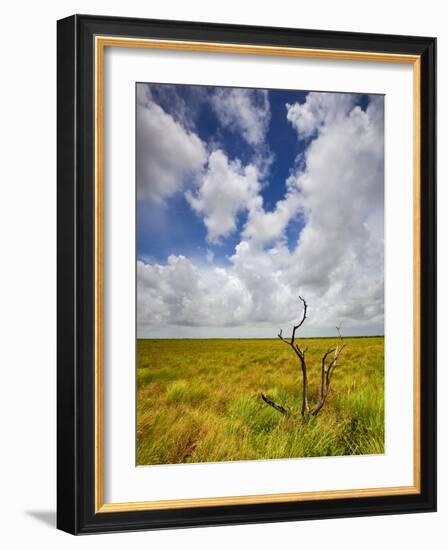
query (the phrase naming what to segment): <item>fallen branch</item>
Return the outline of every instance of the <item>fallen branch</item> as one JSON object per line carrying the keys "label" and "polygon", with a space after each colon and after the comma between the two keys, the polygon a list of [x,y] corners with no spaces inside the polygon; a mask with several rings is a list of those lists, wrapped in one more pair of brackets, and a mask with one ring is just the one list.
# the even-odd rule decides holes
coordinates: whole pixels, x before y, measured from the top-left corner
{"label": "fallen branch", "polygon": [[282,406],[273,401],[273,400],[264,394],[261,394],[261,397],[265,403],[266,403],[282,414],[286,416],[290,416],[290,411],[286,409]]}

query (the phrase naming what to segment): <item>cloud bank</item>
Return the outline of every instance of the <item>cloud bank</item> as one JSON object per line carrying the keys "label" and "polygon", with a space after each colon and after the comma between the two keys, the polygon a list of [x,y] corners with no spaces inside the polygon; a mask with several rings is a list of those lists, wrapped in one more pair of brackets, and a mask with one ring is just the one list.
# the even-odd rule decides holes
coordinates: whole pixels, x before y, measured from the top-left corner
{"label": "cloud bank", "polygon": [[[137,182],[140,200],[164,201],[174,194],[183,194],[192,211],[201,219],[206,231],[207,260],[201,263],[182,255],[168,254],[166,262],[137,262],[137,323],[139,337],[202,337],[207,336],[274,337],[279,327],[287,328],[299,315],[298,294],[305,296],[310,306],[310,315],[304,335],[333,335],[335,325],[343,322],[347,334],[377,334],[383,332],[384,276],[384,105],[382,97],[370,96],[364,110],[359,104],[359,97],[353,94],[308,93],[304,102],[285,105],[285,116],[303,146],[300,157],[291,167],[284,194],[269,211],[264,207],[263,186],[267,185],[255,161],[244,165],[240,159],[230,159],[224,150],[211,148],[192,130],[188,130],[146,95],[138,108]],[[210,99],[219,123],[239,133],[256,151],[265,144],[271,114],[267,92],[216,90]],[[214,261],[214,252],[230,235],[239,239],[224,266]],[[295,237],[286,232],[297,219],[301,221]]]}

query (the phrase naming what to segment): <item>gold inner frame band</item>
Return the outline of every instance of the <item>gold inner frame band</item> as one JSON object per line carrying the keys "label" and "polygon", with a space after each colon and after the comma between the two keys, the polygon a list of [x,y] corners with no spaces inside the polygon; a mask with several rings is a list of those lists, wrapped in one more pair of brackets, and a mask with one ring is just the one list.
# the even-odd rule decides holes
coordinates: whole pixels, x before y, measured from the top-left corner
{"label": "gold inner frame band", "polygon": [[[420,336],[420,281],[421,259],[420,235],[421,155],[421,99],[420,95],[421,77],[421,56],[383,53],[250,45],[206,42],[128,38],[109,36],[96,36],[94,44],[95,68],[95,118],[94,122],[95,132],[95,208],[95,275],[94,279],[95,307],[94,384],[95,408],[94,434],[95,440],[95,492],[94,503],[95,513],[117,512],[249,504],[302,501],[328,500],[342,498],[353,498],[419,494],[421,490],[421,478],[420,371],[421,367]],[[319,491],[170,500],[112,503],[104,503],[104,204],[104,52],[106,47],[137,48],[215,53],[223,53],[294,57],[320,59],[413,64],[413,247],[414,253],[413,280],[414,315],[413,384],[413,463],[413,485],[408,486]]]}

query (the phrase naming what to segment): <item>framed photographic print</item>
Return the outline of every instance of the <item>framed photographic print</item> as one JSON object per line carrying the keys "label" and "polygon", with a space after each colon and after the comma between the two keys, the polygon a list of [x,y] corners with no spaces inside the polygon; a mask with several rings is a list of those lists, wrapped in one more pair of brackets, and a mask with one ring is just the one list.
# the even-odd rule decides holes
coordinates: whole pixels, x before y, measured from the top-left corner
{"label": "framed photographic print", "polygon": [[58,528],[74,534],[129,530],[434,511],[436,504],[436,427],[435,38],[429,38],[75,15],[58,22]]}

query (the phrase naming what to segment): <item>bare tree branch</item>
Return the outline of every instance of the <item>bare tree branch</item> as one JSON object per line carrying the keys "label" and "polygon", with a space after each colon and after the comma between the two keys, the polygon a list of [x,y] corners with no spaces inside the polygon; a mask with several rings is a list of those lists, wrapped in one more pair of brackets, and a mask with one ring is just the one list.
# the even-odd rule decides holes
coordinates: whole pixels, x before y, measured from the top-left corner
{"label": "bare tree branch", "polygon": [[[330,349],[323,355],[321,366],[321,386],[320,399],[316,404],[312,412],[312,416],[316,416],[324,405],[330,389],[331,378],[336,367],[339,356],[346,345],[342,343],[341,345],[337,345],[336,348]],[[341,324],[336,327],[341,342],[343,342],[343,338],[340,330]],[[326,363],[328,356],[332,353],[334,354],[332,359],[326,368]]]}
{"label": "bare tree branch", "polygon": [[307,312],[308,306],[305,300],[300,296],[299,295],[299,300],[302,302],[303,306],[303,315],[301,321],[296,325],[293,328],[292,336],[291,341],[291,345],[294,346],[295,336],[296,332],[303,324],[307,317]]}
{"label": "bare tree branch", "polygon": [[290,346],[298,357],[300,361],[302,376],[302,406],[301,413],[303,418],[309,415],[308,390],[308,386],[307,367],[305,357],[306,349],[301,349],[295,341],[296,336],[296,332],[303,324],[307,317],[308,306],[305,300],[300,295],[299,298],[303,305],[303,312],[302,317],[298,324],[293,326],[293,330],[291,340],[288,340],[283,337],[281,328],[278,337],[279,339]]}
{"label": "bare tree branch", "polygon": [[339,326],[336,326],[336,329],[338,333],[340,340],[343,341],[343,336],[342,338],[341,329],[340,331],[342,324],[342,322],[340,322]]}
{"label": "bare tree branch", "polygon": [[282,414],[286,416],[290,416],[290,411],[275,402],[270,398],[264,394],[262,392],[261,397],[265,403],[266,403]]}
{"label": "bare tree branch", "polygon": [[326,370],[325,365],[328,355],[334,352],[336,350],[334,349],[329,349],[324,355],[322,358],[321,365],[321,388],[320,395],[322,400],[324,396],[325,385],[326,379]]}
{"label": "bare tree branch", "polygon": [[[319,399],[312,410],[311,415],[316,416],[324,405],[328,395],[332,376],[336,367],[340,355],[345,346],[341,330],[342,322],[336,328],[340,342],[336,347],[328,349],[321,358],[321,371],[320,392]],[[283,337],[282,330],[279,331],[278,337],[281,341],[290,346],[299,359],[300,363],[302,378],[302,403],[301,412],[302,418],[306,420],[310,415],[310,408],[308,400],[308,380],[307,365],[305,356],[307,348],[301,349],[296,341],[296,332],[303,324],[307,318],[308,304],[300,295],[299,298],[303,305],[303,311],[301,319],[293,328],[291,339],[287,339]],[[262,400],[283,414],[290,415],[289,411],[263,394],[261,394]],[[329,360],[331,353],[334,356]]]}

